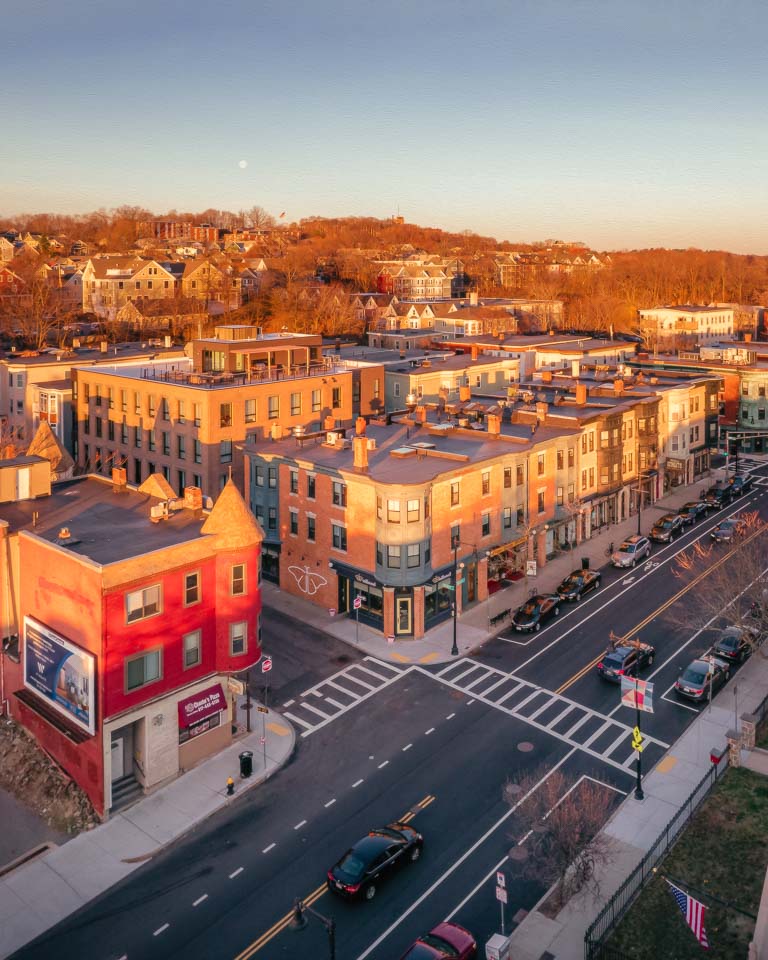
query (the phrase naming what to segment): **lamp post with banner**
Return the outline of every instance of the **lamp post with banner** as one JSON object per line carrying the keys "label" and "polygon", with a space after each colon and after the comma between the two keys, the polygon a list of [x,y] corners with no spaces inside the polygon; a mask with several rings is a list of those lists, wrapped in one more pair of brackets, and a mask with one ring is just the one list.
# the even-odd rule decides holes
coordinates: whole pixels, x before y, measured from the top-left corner
{"label": "lamp post with banner", "polygon": [[644,800],[644,795],[642,788],[642,759],[643,741],[640,723],[640,716],[641,712],[653,713],[653,683],[641,680],[636,676],[621,675],[621,704],[635,708],[636,722],[632,732],[632,748],[636,751],[637,759],[635,797],[638,800]]}

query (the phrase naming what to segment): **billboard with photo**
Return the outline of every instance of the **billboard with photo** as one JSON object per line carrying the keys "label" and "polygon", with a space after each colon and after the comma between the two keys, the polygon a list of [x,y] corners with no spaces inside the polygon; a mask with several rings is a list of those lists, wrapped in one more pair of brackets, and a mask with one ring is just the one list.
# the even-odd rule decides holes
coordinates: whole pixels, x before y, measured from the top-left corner
{"label": "billboard with photo", "polygon": [[95,657],[30,617],[24,617],[23,661],[24,665],[24,685],[45,700],[59,712],[91,734],[95,734]]}

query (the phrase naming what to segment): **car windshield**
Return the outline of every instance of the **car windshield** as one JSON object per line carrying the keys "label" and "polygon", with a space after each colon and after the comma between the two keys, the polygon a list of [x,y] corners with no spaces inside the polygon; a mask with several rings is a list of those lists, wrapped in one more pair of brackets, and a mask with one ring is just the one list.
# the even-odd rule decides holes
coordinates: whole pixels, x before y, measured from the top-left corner
{"label": "car windshield", "polygon": [[660,522],[659,526],[663,529],[669,529],[672,525],[672,521],[670,520],[667,520]]}
{"label": "car windshield", "polygon": [[539,606],[538,602],[530,601],[524,605],[522,609],[522,613],[528,616],[533,616],[537,611]]}
{"label": "car windshield", "polygon": [[683,683],[699,686],[703,685],[706,679],[707,671],[705,666],[697,664],[693,664],[686,669],[681,678]]}
{"label": "car windshield", "polygon": [[454,958],[459,956],[459,952],[447,941],[433,933],[429,933],[419,938],[423,943],[435,949],[440,950],[445,957]]}
{"label": "car windshield", "polygon": [[737,647],[739,641],[738,637],[732,634],[727,634],[722,636],[718,644],[719,647],[727,649],[733,649]]}
{"label": "car windshield", "polygon": [[624,656],[613,652],[603,657],[603,664],[612,668],[620,668],[623,666]]}
{"label": "car windshield", "polygon": [[563,586],[568,588],[573,587],[577,587],[581,585],[582,581],[582,576],[578,574],[572,574],[564,581]]}
{"label": "car windshield", "polygon": [[634,553],[637,545],[629,543],[624,541],[619,548],[619,552]]}
{"label": "car windshield", "polygon": [[342,859],[339,863],[338,868],[350,877],[356,877],[362,875],[366,866],[362,859],[354,853],[351,849]]}

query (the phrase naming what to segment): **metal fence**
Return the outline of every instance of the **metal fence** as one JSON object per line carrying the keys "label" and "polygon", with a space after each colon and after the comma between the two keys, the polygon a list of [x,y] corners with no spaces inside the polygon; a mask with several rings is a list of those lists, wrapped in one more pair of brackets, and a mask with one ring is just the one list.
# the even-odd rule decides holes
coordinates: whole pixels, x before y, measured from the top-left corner
{"label": "metal fence", "polygon": [[[726,751],[719,764],[712,766],[662,832],[634,870],[617,890],[585,933],[585,960],[632,960],[628,956],[605,945],[604,941],[627,911],[644,886],[653,876],[653,870],[660,862],[712,788],[728,767],[728,755]],[[764,712],[768,712],[768,696],[761,706]]]}
{"label": "metal fence", "polygon": [[765,719],[768,714],[768,694],[756,708],[752,713],[755,718],[756,726],[759,726]]}

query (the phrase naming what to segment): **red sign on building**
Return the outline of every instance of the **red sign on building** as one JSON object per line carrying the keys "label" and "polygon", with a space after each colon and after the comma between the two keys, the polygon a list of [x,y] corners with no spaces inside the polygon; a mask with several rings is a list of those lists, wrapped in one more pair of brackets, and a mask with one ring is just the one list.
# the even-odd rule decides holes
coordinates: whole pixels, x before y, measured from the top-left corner
{"label": "red sign on building", "polygon": [[178,702],[178,715],[180,730],[227,708],[224,692],[220,684],[216,684]]}

